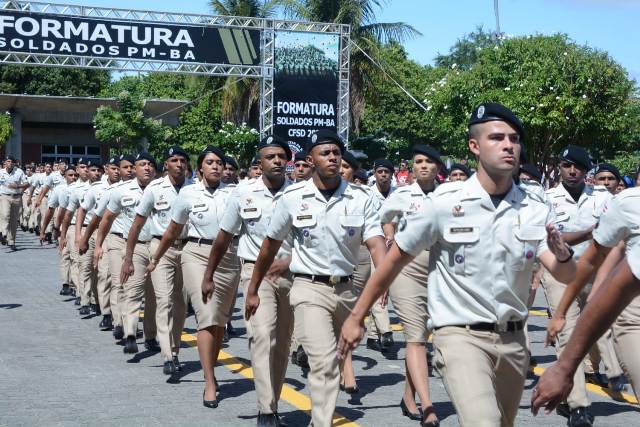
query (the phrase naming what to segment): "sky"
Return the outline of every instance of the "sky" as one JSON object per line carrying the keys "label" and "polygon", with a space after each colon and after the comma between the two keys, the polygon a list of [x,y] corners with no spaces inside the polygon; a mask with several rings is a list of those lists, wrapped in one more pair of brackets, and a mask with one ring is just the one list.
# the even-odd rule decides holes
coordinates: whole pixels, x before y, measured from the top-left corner
{"label": "sky", "polygon": [[[566,33],[575,41],[607,52],[628,71],[630,76],[640,82],[640,0],[499,0],[500,31],[512,36],[542,34]],[[404,43],[411,59],[423,64],[431,64],[438,53],[446,53],[456,40],[481,25],[488,31],[495,31],[494,0],[379,0],[383,5],[378,14],[378,22],[405,22],[420,31],[423,35]],[[207,0],[182,0],[178,2],[143,0],[56,0],[60,3],[109,7],[211,14]]]}

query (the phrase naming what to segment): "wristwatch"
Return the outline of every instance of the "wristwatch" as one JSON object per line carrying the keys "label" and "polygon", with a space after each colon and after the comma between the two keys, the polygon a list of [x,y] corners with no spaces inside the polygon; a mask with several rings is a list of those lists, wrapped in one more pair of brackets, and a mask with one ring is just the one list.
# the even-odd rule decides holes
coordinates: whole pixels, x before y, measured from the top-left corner
{"label": "wristwatch", "polygon": [[569,251],[569,256],[564,260],[557,259],[559,263],[566,263],[570,261],[573,257],[574,255],[574,251],[572,247],[568,244],[565,242],[566,249]]}

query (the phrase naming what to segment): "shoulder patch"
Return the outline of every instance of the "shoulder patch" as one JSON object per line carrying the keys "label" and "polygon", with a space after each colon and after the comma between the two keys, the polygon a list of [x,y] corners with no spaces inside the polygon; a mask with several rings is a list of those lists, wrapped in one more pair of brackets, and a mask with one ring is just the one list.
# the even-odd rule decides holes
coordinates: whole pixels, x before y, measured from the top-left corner
{"label": "shoulder patch", "polygon": [[283,194],[287,194],[302,189],[306,186],[306,181],[300,181],[302,182],[295,183],[289,186],[285,189]]}

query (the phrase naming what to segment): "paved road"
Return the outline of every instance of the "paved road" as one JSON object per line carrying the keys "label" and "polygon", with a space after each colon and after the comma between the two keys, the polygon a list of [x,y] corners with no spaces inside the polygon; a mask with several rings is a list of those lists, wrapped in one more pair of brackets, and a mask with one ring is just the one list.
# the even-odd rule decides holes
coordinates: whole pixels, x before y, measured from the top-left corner
{"label": "paved road", "polygon": [[[232,321],[242,335],[232,339],[223,351],[222,363],[216,370],[222,400],[218,409],[210,410],[201,405],[203,381],[196,350],[193,317],[187,319],[181,358],[184,368],[178,377],[169,380],[162,374],[159,355],[142,352],[134,357],[123,354],[121,346],[115,344],[110,332],[99,332],[97,317],[81,318],[70,299],[58,295],[60,285],[56,265],[56,250],[51,246],[41,247],[32,235],[20,234],[18,238],[19,251],[11,254],[5,246],[0,248],[0,426],[79,426],[104,424],[126,426],[166,425],[171,426],[255,426],[256,407],[243,322],[240,315],[240,297]],[[396,352],[386,358],[361,346],[355,353],[354,362],[361,393],[350,401],[344,392],[339,395],[337,411],[342,418],[337,425],[384,426],[415,426],[419,424],[401,416],[398,404],[403,388],[403,366],[402,333],[395,332]],[[304,411],[309,405],[306,381],[298,366],[289,366],[280,412],[289,426],[306,426],[310,416]],[[599,426],[640,425],[640,416],[636,406],[614,401],[603,393],[592,392],[593,408]],[[566,425],[566,420],[556,415],[533,418],[529,411],[529,399],[535,378],[527,381],[516,425],[557,426]],[[431,389],[435,406],[444,426],[457,426],[455,414],[440,379],[431,377]],[[541,346],[545,317],[533,315],[530,325],[534,353],[543,367],[554,360],[552,353]],[[545,303],[541,294],[535,304],[542,310]]]}

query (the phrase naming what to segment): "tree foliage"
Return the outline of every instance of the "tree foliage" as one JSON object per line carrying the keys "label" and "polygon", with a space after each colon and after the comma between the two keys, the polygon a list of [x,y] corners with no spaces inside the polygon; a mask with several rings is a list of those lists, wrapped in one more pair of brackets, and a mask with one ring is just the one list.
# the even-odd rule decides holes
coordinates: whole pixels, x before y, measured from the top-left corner
{"label": "tree foliage", "polygon": [[9,65],[1,65],[0,70],[0,93],[60,96],[96,96],[109,84],[110,76],[109,71],[84,69],[40,67]]}
{"label": "tree foliage", "polygon": [[450,49],[448,54],[438,54],[434,60],[435,65],[439,67],[450,68],[454,67],[459,69],[466,70],[470,69],[473,65],[477,63],[479,53],[483,48],[492,47],[497,43],[492,33],[484,31],[483,26],[478,26],[475,31],[460,38],[456,42]]}
{"label": "tree foliage", "polygon": [[13,131],[11,116],[8,112],[4,114],[0,114],[0,147],[4,146],[11,136]]}

